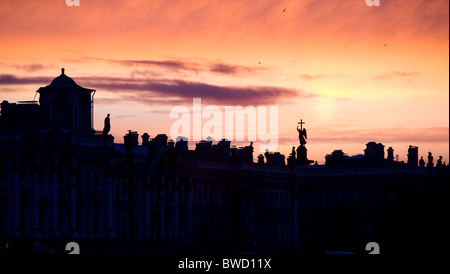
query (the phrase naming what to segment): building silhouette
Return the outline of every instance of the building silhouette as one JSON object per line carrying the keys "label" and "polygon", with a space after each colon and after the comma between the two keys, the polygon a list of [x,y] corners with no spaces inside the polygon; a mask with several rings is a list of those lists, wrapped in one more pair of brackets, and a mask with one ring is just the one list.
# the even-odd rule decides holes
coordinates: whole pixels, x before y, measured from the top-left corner
{"label": "building silhouette", "polygon": [[366,242],[377,241],[385,253],[427,252],[439,249],[448,229],[444,204],[448,191],[449,166],[441,163],[435,167],[418,166],[418,147],[409,147],[407,163],[395,161],[391,146],[385,159],[383,143],[368,142],[362,155],[349,156],[338,149],[325,157],[325,165],[296,164],[295,155],[289,158],[277,152],[260,154],[257,162],[253,162],[253,144],[238,148],[225,139],[215,143],[211,140],[204,140],[196,144],[195,150],[189,150],[186,139],[170,140],[164,133],[152,137],[148,134],[130,131],[123,136],[124,144],[114,142],[115,137],[92,128],[94,90],[81,87],[63,71],[47,86],[39,88],[40,102],[1,103],[0,129],[0,243],[5,250],[20,252],[47,252],[52,249],[63,253],[66,242],[77,241],[85,253],[265,252],[278,253],[322,254],[329,250],[344,250],[363,254]]}

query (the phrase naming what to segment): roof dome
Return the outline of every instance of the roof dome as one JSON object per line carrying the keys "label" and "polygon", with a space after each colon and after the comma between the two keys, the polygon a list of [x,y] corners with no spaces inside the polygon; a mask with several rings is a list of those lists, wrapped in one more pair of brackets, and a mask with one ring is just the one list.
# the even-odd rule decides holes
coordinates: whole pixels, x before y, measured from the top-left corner
{"label": "roof dome", "polygon": [[38,93],[58,93],[63,92],[61,93],[70,92],[77,92],[88,93],[95,92],[95,90],[82,87],[75,83],[75,81],[71,78],[65,75],[65,70],[63,67],[61,70],[61,75],[53,79],[53,81],[48,85],[44,87],[39,88]]}
{"label": "roof dome", "polygon": [[49,86],[49,87],[64,88],[80,88],[80,86],[76,84],[74,80],[66,75],[64,73],[65,69],[63,68],[60,70],[62,71],[61,75],[57,77],[53,80]]}

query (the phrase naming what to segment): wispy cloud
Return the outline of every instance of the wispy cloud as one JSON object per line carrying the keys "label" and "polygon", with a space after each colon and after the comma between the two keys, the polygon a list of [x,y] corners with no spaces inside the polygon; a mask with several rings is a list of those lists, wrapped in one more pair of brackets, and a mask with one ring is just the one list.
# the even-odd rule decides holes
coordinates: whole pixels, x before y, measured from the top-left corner
{"label": "wispy cloud", "polygon": [[[406,143],[411,145],[426,144],[448,144],[449,132],[449,127],[413,128],[387,128],[365,129],[348,129],[344,127],[340,128],[335,128],[326,126],[328,127],[314,127],[308,128],[308,135],[310,138],[308,142],[310,146],[314,145],[329,144],[331,149],[339,149],[339,145],[354,143],[363,146],[369,142],[375,142],[384,144],[386,149],[391,146],[395,148],[395,144]],[[298,140],[295,135],[282,135],[284,134],[278,136],[278,145],[298,145]]]}
{"label": "wispy cloud", "polygon": [[175,70],[198,70],[198,64],[179,61],[173,60],[108,60],[106,61],[111,62],[119,64],[126,66],[153,66],[165,68]]}
{"label": "wispy cloud", "polygon": [[[121,95],[117,103],[121,104],[125,101],[130,102],[134,102],[136,103],[149,105],[161,107],[162,106],[167,106],[172,107],[176,105],[182,105],[186,103],[185,99],[176,98],[172,98],[153,96],[142,96],[142,95],[127,93],[129,94]],[[157,110],[153,111],[150,112],[156,113],[159,111]]]}
{"label": "wispy cloud", "polygon": [[233,65],[222,63],[215,63],[210,65],[209,66],[209,70],[214,73],[230,75],[237,76],[244,74],[252,73],[266,70],[266,68],[262,67],[251,67],[247,66]]}
{"label": "wispy cloud", "polygon": [[351,99],[347,97],[340,97],[336,98],[336,101],[341,102],[347,102],[351,101]]}
{"label": "wispy cloud", "polygon": [[340,77],[343,75],[337,74],[328,74],[330,75],[324,74],[300,74],[299,77],[303,80],[308,81],[321,79],[333,77]]}
{"label": "wispy cloud", "polygon": [[37,84],[50,83],[53,78],[49,77],[18,77],[14,75],[8,74],[0,74],[0,84],[14,85],[27,84]]}
{"label": "wispy cloud", "polygon": [[130,118],[135,117],[137,116],[135,115],[119,115],[114,117],[116,119]]}
{"label": "wispy cloud", "polygon": [[34,72],[42,70],[46,68],[46,66],[36,63],[31,64],[19,65],[20,64],[15,65],[16,69],[21,70],[28,72]]}
{"label": "wispy cloud", "polygon": [[48,68],[54,67],[53,65],[37,63],[24,64],[18,63],[10,63],[0,62],[0,65],[3,67],[12,68],[20,71],[29,72],[34,72],[41,71]]}
{"label": "wispy cloud", "polygon": [[[174,98],[177,102],[180,98],[184,100],[195,98],[201,98],[211,103],[220,104],[233,104],[238,105],[243,104],[254,105],[280,103],[284,103],[293,98],[299,97],[307,99],[316,97],[319,95],[300,89],[272,86],[224,86],[211,84],[203,82],[188,81],[177,79],[141,79],[121,77],[79,77],[74,79],[79,85],[118,94],[125,100],[151,104],[160,104],[162,97],[166,102],[169,97]],[[46,77],[19,77],[8,74],[0,75],[0,84],[8,84],[13,85],[28,84],[47,85],[53,79]],[[109,98],[100,99],[99,97],[100,102],[108,104],[116,103],[116,98],[107,99]]]}
{"label": "wispy cloud", "polygon": [[[155,80],[149,79],[145,80],[127,79],[108,79],[108,81],[97,81],[91,79],[87,82],[92,86],[96,85],[96,88],[118,93],[122,94],[124,93],[135,94],[140,93],[135,99],[139,101],[144,101],[144,96],[147,95],[170,97],[180,97],[185,99],[202,98],[212,103],[221,104],[267,104],[276,102],[281,103],[291,98],[298,97],[309,98],[313,98],[317,96],[316,94],[304,92],[306,91],[281,87],[267,86],[222,86],[199,82],[186,81],[177,79],[169,80]],[[128,100],[132,99],[128,96]]]}
{"label": "wispy cloud", "polygon": [[246,66],[221,62],[202,61],[198,62],[191,62],[171,59],[159,60],[141,59],[143,60],[124,60],[100,58],[88,57],[79,57],[79,60],[85,60],[98,61],[121,65],[128,67],[136,67],[141,71],[148,67],[161,68],[161,69],[170,70],[174,72],[181,71],[188,71],[197,73],[202,72],[209,72],[217,74],[222,74],[236,76],[244,74],[254,73],[267,70],[266,68],[259,66]]}
{"label": "wispy cloud", "polygon": [[409,142],[413,145],[415,143],[448,143],[449,133],[449,127],[415,128],[386,128],[364,129],[358,129],[336,128],[325,127],[323,128],[311,128],[310,131],[315,133],[314,142],[319,143],[363,143],[373,141],[387,143]]}
{"label": "wispy cloud", "polygon": [[409,72],[394,71],[392,72],[388,72],[377,75],[373,77],[373,80],[379,81],[380,80],[386,80],[394,78],[402,78],[410,80],[411,79],[419,74],[419,73],[415,71]]}

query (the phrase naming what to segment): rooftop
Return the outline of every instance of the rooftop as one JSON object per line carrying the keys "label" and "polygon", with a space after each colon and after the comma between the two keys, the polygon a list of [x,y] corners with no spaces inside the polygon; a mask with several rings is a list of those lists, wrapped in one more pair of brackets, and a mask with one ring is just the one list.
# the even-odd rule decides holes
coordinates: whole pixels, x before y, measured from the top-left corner
{"label": "rooftop", "polygon": [[72,78],[68,77],[65,73],[65,69],[63,67],[61,70],[61,75],[53,79],[53,80],[50,84],[45,87],[42,87],[37,91],[40,92],[47,90],[61,90],[61,89],[65,90],[69,89],[71,90],[75,90],[89,92],[89,93],[95,91],[95,90],[82,87],[77,84],[76,83]]}

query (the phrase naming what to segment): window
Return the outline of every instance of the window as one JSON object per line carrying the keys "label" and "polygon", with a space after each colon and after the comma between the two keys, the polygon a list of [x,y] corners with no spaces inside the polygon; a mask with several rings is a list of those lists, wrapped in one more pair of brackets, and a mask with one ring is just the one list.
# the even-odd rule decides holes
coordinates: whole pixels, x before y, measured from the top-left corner
{"label": "window", "polygon": [[80,186],[81,184],[81,177],[80,173],[76,173],[75,178],[75,185]]}
{"label": "window", "polygon": [[39,183],[43,184],[44,182],[44,170],[41,168],[38,173],[38,177]]}
{"label": "window", "polygon": [[97,172],[93,171],[91,172],[92,176],[91,177],[92,181],[92,185],[93,187],[97,187],[98,185],[98,177],[99,177]]}
{"label": "window", "polygon": [[95,233],[99,233],[99,218],[98,209],[96,208],[95,207],[92,213],[92,232]]}
{"label": "window", "polygon": [[0,181],[6,181],[6,175],[5,168],[0,167]]}
{"label": "window", "polygon": [[64,175],[60,170],[57,174],[57,184],[62,185],[64,184]]}
{"label": "window", "polygon": [[4,231],[4,227],[5,221],[4,223],[5,215],[4,206],[0,205],[0,232],[3,232]]}
{"label": "window", "polygon": [[75,107],[74,112],[74,118],[73,125],[75,128],[79,128],[78,117],[78,109],[79,108]]}
{"label": "window", "polygon": [[18,173],[19,177],[19,181],[21,182],[25,182],[26,181],[25,170],[22,168],[21,168]]}
{"label": "window", "polygon": [[121,180],[120,178],[120,195],[121,199],[127,199],[128,197],[128,181],[126,179],[122,178]]}
{"label": "window", "polygon": [[85,170],[85,184],[90,186],[92,184],[91,171],[92,170]]}
{"label": "window", "polygon": [[285,195],[285,205],[288,209],[291,205],[290,193],[286,192]]}
{"label": "window", "polygon": [[77,232],[82,233],[82,218],[84,211],[84,202],[83,198],[79,197],[76,202],[76,231],[79,231]]}

